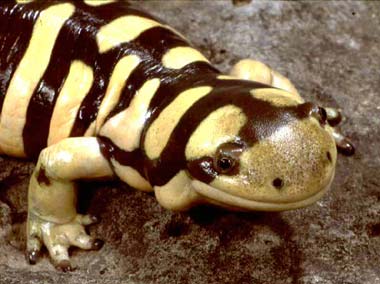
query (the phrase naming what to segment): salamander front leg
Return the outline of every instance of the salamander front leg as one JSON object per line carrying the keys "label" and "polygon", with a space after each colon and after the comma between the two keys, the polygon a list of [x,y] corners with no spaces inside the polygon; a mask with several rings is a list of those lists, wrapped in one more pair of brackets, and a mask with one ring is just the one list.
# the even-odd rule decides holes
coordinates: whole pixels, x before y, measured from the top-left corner
{"label": "salamander front leg", "polygon": [[71,245],[84,249],[100,249],[103,242],[86,234],[84,226],[98,222],[95,217],[88,215],[81,215],[76,213],[76,189],[75,180],[86,178],[111,178],[113,174],[108,162],[102,155],[96,138],[80,137],[82,138],[68,138],[43,150],[33,173],[29,184],[27,234],[27,260],[32,264],[36,263],[41,247],[45,245],[55,266],[62,271],[70,271],[74,269],[69,257],[68,250]]}
{"label": "salamander front leg", "polygon": [[345,119],[342,115],[340,110],[333,108],[325,107],[327,121],[330,126],[333,127],[333,136],[334,138],[339,152],[344,155],[349,156],[353,155],[355,152],[355,148],[353,144],[348,138],[341,134],[339,130],[336,127]]}

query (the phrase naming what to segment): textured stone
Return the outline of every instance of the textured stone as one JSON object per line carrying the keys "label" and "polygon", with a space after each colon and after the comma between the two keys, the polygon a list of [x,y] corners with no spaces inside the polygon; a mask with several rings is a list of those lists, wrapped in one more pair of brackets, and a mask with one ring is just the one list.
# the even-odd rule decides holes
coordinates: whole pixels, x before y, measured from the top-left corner
{"label": "textured stone", "polygon": [[76,272],[65,274],[55,271],[46,256],[35,266],[27,266],[23,256],[28,176],[33,168],[32,163],[6,158],[0,160],[0,237],[0,283],[266,283],[271,284],[300,283],[311,284],[354,283],[373,284],[380,283],[380,182],[378,177],[380,166],[380,2],[253,2],[234,6],[231,1],[149,1],[140,4],[178,29],[206,54],[221,70],[226,71],[239,59],[249,57],[264,61],[291,79],[305,98],[326,105],[342,108],[347,118],[341,129],[357,144],[357,154],[350,158],[340,156],[332,189],[322,200],[308,208],[282,213],[234,213],[208,208],[199,208],[188,213],[172,213],[161,208],[152,195],[135,191],[119,183],[83,183],[81,187],[81,207],[101,217],[101,223],[90,228],[91,234],[100,236],[107,242],[100,252],[71,251],[79,267]]}

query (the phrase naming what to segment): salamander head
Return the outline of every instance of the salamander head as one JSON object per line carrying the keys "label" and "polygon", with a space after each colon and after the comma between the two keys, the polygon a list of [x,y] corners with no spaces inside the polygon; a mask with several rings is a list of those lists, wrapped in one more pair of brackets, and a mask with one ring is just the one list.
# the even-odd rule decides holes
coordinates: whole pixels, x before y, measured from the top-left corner
{"label": "salamander head", "polygon": [[293,209],[306,206],[318,200],[326,191],[330,185],[334,175],[337,152],[331,129],[327,124],[324,111],[311,103],[303,103],[288,93],[274,89],[257,89],[249,94],[235,93],[226,104],[212,111],[199,125],[192,135],[186,147],[186,153],[188,173],[192,178],[192,187],[200,196],[209,202],[225,207],[242,210],[265,210],[272,211]]}

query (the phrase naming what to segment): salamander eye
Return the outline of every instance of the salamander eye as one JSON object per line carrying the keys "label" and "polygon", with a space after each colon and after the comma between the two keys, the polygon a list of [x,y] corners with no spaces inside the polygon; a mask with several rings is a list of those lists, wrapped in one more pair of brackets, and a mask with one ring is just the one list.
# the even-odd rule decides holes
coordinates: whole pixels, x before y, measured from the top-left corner
{"label": "salamander eye", "polygon": [[242,153],[243,149],[242,145],[232,142],[220,145],[216,152],[216,154],[213,159],[213,166],[216,171],[221,174],[228,175],[233,175],[238,174],[239,170],[239,157]]}
{"label": "salamander eye", "polygon": [[234,166],[235,165],[235,161],[229,157],[220,157],[217,161],[217,171],[221,173],[226,173],[230,171]]}

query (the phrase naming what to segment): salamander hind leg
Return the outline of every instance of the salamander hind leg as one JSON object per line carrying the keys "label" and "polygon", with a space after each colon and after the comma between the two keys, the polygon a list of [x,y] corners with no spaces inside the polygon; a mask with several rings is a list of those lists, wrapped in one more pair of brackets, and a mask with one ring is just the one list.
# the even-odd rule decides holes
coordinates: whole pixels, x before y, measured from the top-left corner
{"label": "salamander hind leg", "polygon": [[54,265],[62,271],[72,271],[74,267],[70,260],[68,252],[69,247],[74,246],[87,250],[101,248],[103,242],[88,235],[85,231],[85,226],[95,223],[97,219],[93,216],[76,214],[76,191],[75,180],[81,179],[113,177],[113,174],[108,162],[102,155],[96,138],[82,138],[68,138],[43,150],[31,178],[29,186],[27,233],[27,249],[26,256],[29,263],[36,264],[42,245],[46,246]]}
{"label": "salamander hind leg", "polygon": [[300,98],[299,94],[297,90],[290,80],[285,77],[265,64],[261,62],[250,59],[243,59],[234,65],[230,72],[230,76],[236,77],[240,79],[254,81],[269,85],[273,87],[281,89],[293,94],[298,98]]}

